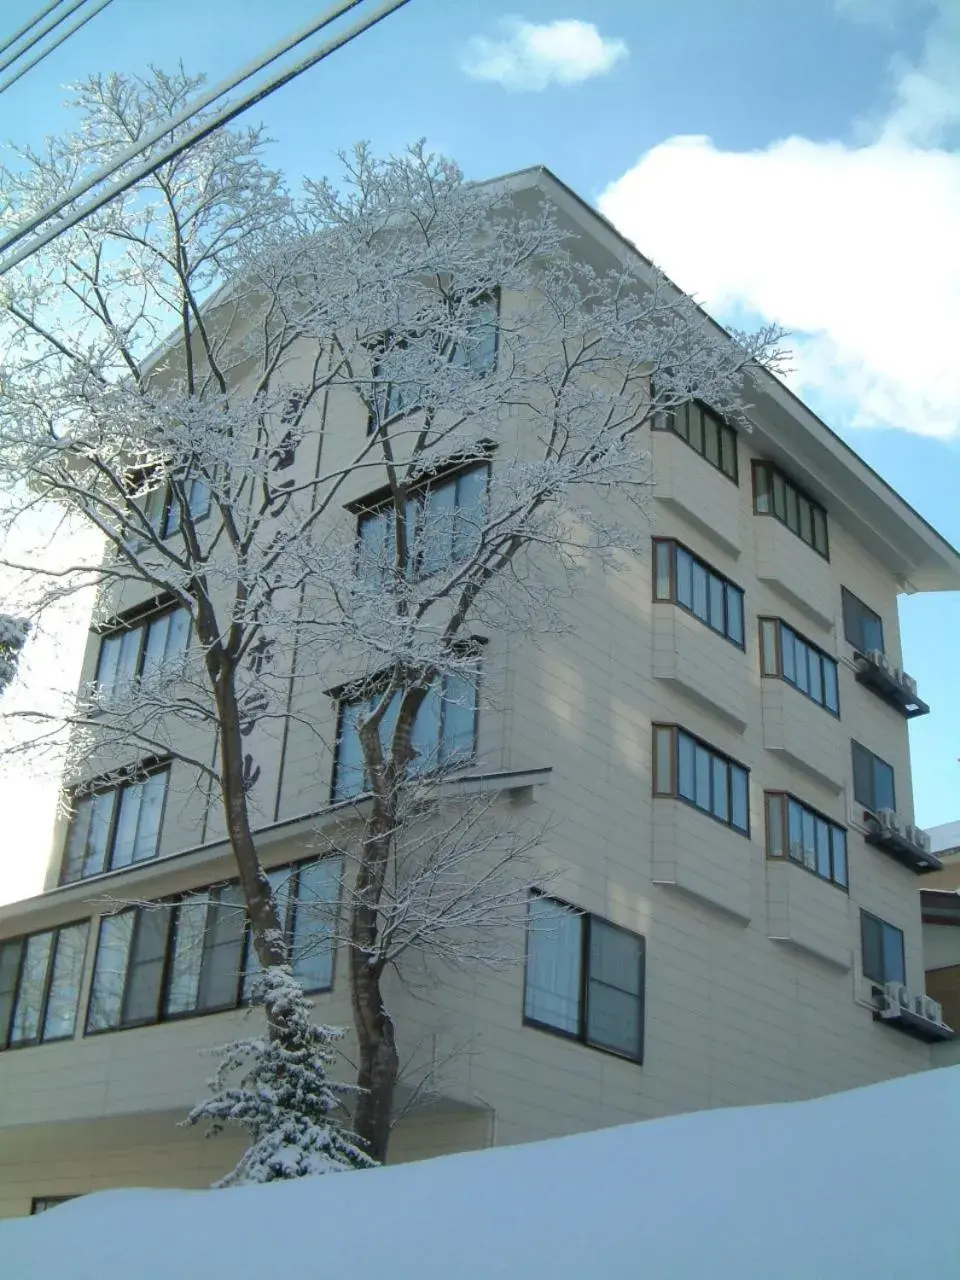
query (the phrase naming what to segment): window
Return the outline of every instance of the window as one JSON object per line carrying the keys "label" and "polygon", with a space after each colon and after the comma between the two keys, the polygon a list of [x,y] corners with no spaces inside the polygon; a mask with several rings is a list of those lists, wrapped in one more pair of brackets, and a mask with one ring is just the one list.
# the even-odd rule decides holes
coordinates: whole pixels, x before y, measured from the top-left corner
{"label": "window", "polygon": [[654,538],[654,598],[659,601],[671,601],[693,614],[708,626],[740,648],[744,648],[744,599],[742,590],[718,573],[676,541]]}
{"label": "window", "polygon": [[670,796],[683,800],[743,834],[749,836],[748,770],[678,727],[670,725],[654,725],[654,796]]}
{"label": "window", "polygon": [[653,423],[655,429],[672,431],[698,453],[735,483],[738,483],[738,469],[737,436],[735,430],[699,401],[693,400],[672,411],[657,415]]}
{"label": "window", "polygon": [[874,813],[882,809],[896,810],[894,778],[894,772],[891,766],[859,743],[852,741],[852,750],[854,796],[855,800]]}
{"label": "window", "polygon": [[130,612],[117,618],[102,635],[96,677],[102,696],[108,697],[127,691],[137,679],[149,677],[158,670],[181,662],[188,647],[192,617],[187,609],[168,600],[153,601],[148,608]]}
{"label": "window", "polygon": [[[444,358],[438,340],[424,342],[430,335],[423,333],[405,335],[388,332],[382,336],[375,351],[372,371],[378,411],[370,414],[367,433],[372,433],[377,426],[393,416],[412,412],[424,405],[424,389],[416,377],[417,347],[422,349],[421,361],[429,367]],[[482,376],[496,368],[499,334],[499,292],[478,297],[468,304],[469,316],[464,339],[450,346],[447,361],[454,368],[462,369],[475,376]]]}
{"label": "window", "polygon": [[843,586],[842,590],[842,606],[845,637],[859,652],[866,653],[872,650],[884,651],[883,625],[880,616],[872,610]]}
{"label": "window", "polygon": [[0,942],[0,1049],[23,1046],[71,1038],[74,1033],[89,923],[84,921],[24,937]]}
{"label": "window", "polygon": [[645,938],[548,897],[533,895],[529,902],[524,1001],[524,1022],[547,1029],[641,1063],[643,1052]]}
{"label": "window", "polygon": [[[405,529],[407,545],[408,579],[419,580],[468,559],[476,550],[485,521],[488,501],[489,464],[483,463],[438,478],[422,485],[406,500]],[[393,500],[389,499],[360,512],[358,520],[358,577],[388,584],[396,574],[396,542],[397,518]]]}
{"label": "window", "polygon": [[754,499],[754,512],[759,515],[771,515],[785,525],[824,558],[829,559],[826,512],[820,505],[810,498],[771,463],[755,461],[753,465]]}
{"label": "window", "polygon": [[866,978],[880,984],[891,982],[906,983],[904,938],[903,931],[887,923],[865,911],[861,910],[862,971]]}
{"label": "window", "polygon": [[[230,1009],[251,998],[258,965],[247,920],[244,898],[238,885],[228,885],[185,895],[176,900],[132,908],[101,920],[86,1026],[87,1034],[144,1025],[179,1017]],[[292,958],[293,970],[308,991],[326,990],[332,986],[335,922],[339,902],[342,865],[339,858],[326,858],[280,868],[270,873]]]}
{"label": "window", "polygon": [[[411,734],[412,744],[417,754],[409,769],[411,776],[420,776],[441,769],[454,767],[472,758],[476,749],[478,674],[446,674],[431,686],[418,711]],[[357,722],[377,705],[381,695],[375,693],[365,698],[341,701],[338,716],[337,746],[332,787],[332,800],[336,802],[361,794],[365,788],[363,756]],[[380,724],[380,741],[388,748],[396,723],[403,692],[398,691],[393,696]]]}
{"label": "window", "polygon": [[838,665],[836,661],[805,639],[780,619],[760,618],[761,664],[763,675],[782,678],[819,705],[839,716]]}
{"label": "window", "polygon": [[157,856],[162,819],[169,778],[169,766],[146,766],[118,784],[100,786],[92,784],[74,798],[72,818],[67,837],[61,883],[68,883],[151,859]]}
{"label": "window", "polygon": [[767,853],[770,858],[787,858],[803,866],[820,877],[844,888],[848,888],[848,872],[846,830],[786,793],[768,792],[766,796],[767,826]]}
{"label": "window", "polygon": [[32,1215],[47,1211],[75,1198],[79,1198],[77,1194],[71,1195],[64,1195],[37,1197],[32,1197],[30,1214]]}
{"label": "window", "polygon": [[[166,539],[181,529],[181,509],[180,500],[175,496],[171,484],[159,484],[147,492],[143,509],[151,528],[159,538]],[[187,507],[194,522],[199,522],[210,514],[212,503],[210,487],[206,479],[199,475],[177,477],[187,499]],[[141,469],[131,474],[131,484],[144,489],[150,484],[151,469]],[[151,472],[156,480],[156,470]]]}

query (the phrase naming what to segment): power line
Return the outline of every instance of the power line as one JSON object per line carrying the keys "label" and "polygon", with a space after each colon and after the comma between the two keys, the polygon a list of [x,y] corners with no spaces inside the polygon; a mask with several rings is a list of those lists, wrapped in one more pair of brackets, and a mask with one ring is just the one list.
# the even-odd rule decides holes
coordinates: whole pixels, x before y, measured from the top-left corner
{"label": "power line", "polygon": [[89,0],[73,0],[69,8],[34,34],[30,40],[6,59],[0,63],[0,72],[4,71],[21,57],[42,39],[80,8],[86,4]]}
{"label": "power line", "polygon": [[4,53],[39,22],[60,5],[65,0],[54,0],[26,23],[0,46],[0,54]]}
{"label": "power line", "polygon": [[238,73],[222,81],[151,132],[114,157],[94,173],[75,185],[60,199],[0,239],[0,252],[11,247],[115,173],[124,165],[221,97],[366,0],[342,0],[321,17],[309,22],[249,64]]}
{"label": "power line", "polygon": [[21,77],[42,61],[69,38],[83,27],[114,0],[101,0],[97,7],[90,11],[76,23],[38,53],[35,57],[0,84],[0,94],[17,82]]}

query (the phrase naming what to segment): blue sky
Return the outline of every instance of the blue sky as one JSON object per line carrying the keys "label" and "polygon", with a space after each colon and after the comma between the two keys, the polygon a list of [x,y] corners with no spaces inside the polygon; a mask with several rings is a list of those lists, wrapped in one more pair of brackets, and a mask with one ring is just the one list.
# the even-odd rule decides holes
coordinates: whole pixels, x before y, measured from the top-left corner
{"label": "blue sky", "polygon": [[[385,151],[423,135],[477,178],[543,162],[607,215],[721,319],[733,315],[777,319],[794,333],[795,384],[807,401],[955,545],[960,545],[960,359],[955,355],[960,318],[960,0],[580,0],[456,0],[411,0],[404,10],[268,100],[255,112],[276,140],[271,158],[293,181],[325,172],[333,152],[363,137]],[[0,136],[31,143],[67,125],[62,86],[93,70],[134,70],[177,61],[218,80],[327,6],[316,0],[118,0],[1,99]],[[960,623],[960,595],[908,598],[902,605],[905,659],[934,713],[911,726],[918,819],[929,826],[960,815],[960,685],[950,670]],[[40,0],[6,0],[0,34],[34,14]]]}

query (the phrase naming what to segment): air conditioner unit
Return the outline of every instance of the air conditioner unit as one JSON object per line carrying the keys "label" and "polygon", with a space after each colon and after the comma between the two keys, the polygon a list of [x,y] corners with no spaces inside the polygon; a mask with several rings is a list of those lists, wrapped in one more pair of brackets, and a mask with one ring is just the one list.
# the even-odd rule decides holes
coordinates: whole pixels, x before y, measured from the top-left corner
{"label": "air conditioner unit", "polygon": [[895,810],[884,808],[876,811],[876,819],[880,826],[887,830],[897,833],[900,831],[900,821],[899,816]]}
{"label": "air conditioner unit", "polygon": [[890,669],[890,664],[884,652],[878,649],[872,649],[865,652],[864,656],[871,664],[889,673]]}
{"label": "air conditioner unit", "polygon": [[931,837],[925,830],[913,825],[908,825],[905,833],[906,839],[926,854],[931,852]]}
{"label": "air conditioner unit", "polygon": [[904,671],[898,672],[898,682],[903,689],[910,697],[915,699],[918,694],[918,688],[916,680]]}
{"label": "air conditioner unit", "polygon": [[941,1026],[943,1022],[941,1003],[926,995],[919,995],[914,997],[913,1012],[928,1021]]}
{"label": "air conditioner unit", "polygon": [[905,985],[897,982],[889,982],[884,985],[882,996],[882,1006],[880,1010],[881,1017],[889,1019],[899,1017],[903,1012],[912,1010],[912,1002],[909,991]]}

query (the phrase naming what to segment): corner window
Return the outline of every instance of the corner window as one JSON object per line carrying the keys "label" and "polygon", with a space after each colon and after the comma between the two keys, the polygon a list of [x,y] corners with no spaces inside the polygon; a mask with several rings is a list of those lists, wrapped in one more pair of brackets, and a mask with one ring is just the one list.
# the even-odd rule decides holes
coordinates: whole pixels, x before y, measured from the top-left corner
{"label": "corner window", "polygon": [[694,399],[672,411],[657,414],[652,423],[654,429],[671,431],[736,484],[738,480],[737,436],[736,431],[705,405]]}
{"label": "corner window", "polygon": [[780,619],[760,618],[761,655],[762,675],[782,678],[819,705],[839,716],[838,665],[836,661],[803,637]]}
{"label": "corner window", "polygon": [[[182,507],[179,498],[174,494],[172,485],[168,482],[149,489],[144,500],[144,510],[147,520],[157,537],[164,540],[180,531],[182,522]],[[178,478],[178,482],[184,493],[188,510],[193,521],[198,522],[206,518],[210,513],[212,505],[211,491],[206,479],[197,474]],[[131,483],[146,488],[151,482],[151,474],[156,478],[156,471],[145,467],[132,475]]]}
{"label": "corner window", "polygon": [[91,784],[74,797],[72,818],[67,836],[61,883],[69,883],[157,857],[163,813],[169,778],[169,765],[144,767],[117,785]]}
{"label": "corner window", "polygon": [[[404,511],[404,527],[407,552],[406,579],[417,581],[469,559],[479,545],[487,514],[490,467],[487,462],[424,483],[407,499]],[[388,585],[397,575],[397,512],[391,497],[362,510],[357,518],[358,576],[362,579]]]}
{"label": "corner window", "polygon": [[677,726],[654,724],[654,795],[680,799],[744,835],[749,835],[748,771],[742,766]]}
{"label": "corner window", "polygon": [[642,1063],[643,1051],[645,939],[598,917],[584,913],[551,898],[535,895],[529,900],[524,996],[524,1022]]}
{"label": "corner window", "polygon": [[767,826],[767,853],[770,858],[788,858],[822,878],[843,888],[848,888],[848,867],[846,833],[845,829],[786,793],[768,792],[766,796]]}
{"label": "corner window", "polygon": [[[421,703],[414,724],[410,741],[417,755],[408,767],[409,776],[422,776],[442,769],[453,768],[471,759],[475,755],[478,712],[478,673],[446,674],[432,685]],[[358,727],[360,720],[377,707],[382,695],[375,693],[364,698],[341,701],[338,714],[337,746],[332,787],[332,800],[336,802],[361,794],[366,786],[364,763]],[[380,724],[380,741],[388,751],[402,700],[402,691],[397,691],[392,697]]]}
{"label": "corner window", "polygon": [[[187,894],[178,899],[131,908],[101,920],[86,1026],[87,1034],[156,1023],[175,1018],[235,1008],[251,998],[257,965],[242,892],[236,884]],[[308,991],[326,990],[332,986],[335,922],[339,901],[342,863],[333,857],[284,867],[270,872],[292,959],[292,968]]]}
{"label": "corner window", "polygon": [[168,600],[162,599],[151,603],[148,609],[140,609],[118,616],[101,635],[96,680],[102,697],[110,697],[129,691],[138,679],[148,678],[162,668],[169,669],[182,664],[190,639],[191,617],[187,609]]}
{"label": "corner window", "polygon": [[845,638],[860,653],[875,651],[884,652],[884,642],[882,618],[846,588],[842,586],[842,607]]}
{"label": "corner window", "polygon": [[904,936],[903,931],[889,924],[868,912],[861,910],[861,933],[862,967],[864,977],[881,985],[891,982],[906,983]]}
{"label": "corner window", "polygon": [[744,598],[742,590],[674,540],[654,539],[654,598],[658,601],[670,601],[691,613],[713,630],[740,648],[744,648]]}
{"label": "corner window", "polygon": [[825,559],[829,559],[827,521],[825,509],[813,500],[771,463],[755,461],[753,465],[754,514],[772,516],[787,527]]}
{"label": "corner window", "polygon": [[24,1046],[72,1038],[74,1032],[88,933],[88,921],[0,942],[0,1049]]}
{"label": "corner window", "polygon": [[857,742],[852,741],[852,754],[854,797],[857,802],[875,813],[883,809],[896,810],[894,771],[889,764]]}

